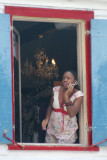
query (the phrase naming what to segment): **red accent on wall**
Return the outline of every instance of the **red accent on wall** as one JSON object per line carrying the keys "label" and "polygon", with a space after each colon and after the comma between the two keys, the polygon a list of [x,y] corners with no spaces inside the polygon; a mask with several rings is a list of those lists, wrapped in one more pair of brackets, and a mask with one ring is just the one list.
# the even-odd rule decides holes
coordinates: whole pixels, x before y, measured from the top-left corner
{"label": "red accent on wall", "polygon": [[[88,145],[90,146],[92,143],[92,129],[91,131],[92,123],[92,102],[91,87],[91,39],[90,34],[86,33],[86,38],[85,36],[86,44],[86,77],[87,83],[86,81],[87,85],[87,112],[88,126],[89,130],[88,131]],[[90,21],[86,21],[85,23],[86,31],[90,31]]]}
{"label": "red accent on wall", "polygon": [[[85,28],[86,30],[90,30],[90,19],[93,19],[94,17],[94,12],[92,11],[88,11],[72,10],[56,9],[38,8],[19,7],[12,6],[5,6],[5,13],[10,14],[11,14],[12,17],[13,15],[20,16],[36,17],[51,18],[56,18],[73,19],[81,19],[85,21]],[[86,70],[87,88],[87,106],[88,116],[87,114],[88,122],[88,127],[91,127],[92,125],[92,111],[91,94],[91,48],[90,39],[90,35],[86,34]],[[92,143],[92,132],[93,131],[89,130],[88,135],[88,145],[91,145]],[[13,125],[14,123],[14,108],[13,110]],[[13,88],[14,86],[13,79],[12,81],[12,86]],[[12,96],[13,100],[12,102],[14,103],[14,96]],[[45,146],[42,146],[40,150],[43,148],[45,148]],[[12,92],[14,95],[14,91],[12,87],[12,89],[13,92]],[[47,147],[48,149],[49,151],[49,147]],[[60,148],[59,145],[58,147]],[[11,58],[13,59],[13,57]],[[12,61],[13,64],[13,60]],[[13,71],[13,69],[11,70]],[[13,74],[13,72],[11,73]],[[13,75],[11,76],[13,77]],[[12,45],[11,46],[12,48]],[[14,136],[13,137],[14,139]]]}
{"label": "red accent on wall", "polygon": [[5,7],[5,13],[13,15],[22,16],[37,17],[52,18],[63,18],[80,19],[87,20],[87,21],[93,18],[94,16],[94,12],[92,11],[88,11],[72,10],[56,9],[39,8],[34,8],[22,7],[6,6]]}
{"label": "red accent on wall", "polygon": [[99,151],[99,147],[84,147],[74,146],[76,147],[70,146],[33,146],[27,145],[22,147],[24,148],[21,149],[21,147],[14,145],[8,145],[8,149],[11,150],[58,150],[71,151]]}
{"label": "red accent on wall", "polygon": [[3,136],[14,144],[11,145],[16,145],[22,149],[23,147],[16,142],[11,139],[5,135],[7,134],[5,133],[4,132]]}

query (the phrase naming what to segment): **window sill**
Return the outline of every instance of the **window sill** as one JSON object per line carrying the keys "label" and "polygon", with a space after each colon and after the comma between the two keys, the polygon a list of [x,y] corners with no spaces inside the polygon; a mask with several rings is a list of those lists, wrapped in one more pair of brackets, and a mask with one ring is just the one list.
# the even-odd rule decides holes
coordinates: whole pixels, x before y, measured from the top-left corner
{"label": "window sill", "polygon": [[54,146],[56,145],[22,145],[21,144],[22,148],[14,144],[10,144],[12,145],[8,145],[8,150],[52,150],[50,151],[56,150],[63,151],[61,150],[66,151],[99,151],[99,147],[95,147],[89,146],[90,147],[75,146],[71,146],[67,145],[69,146],[63,145],[65,146],[60,145]]}

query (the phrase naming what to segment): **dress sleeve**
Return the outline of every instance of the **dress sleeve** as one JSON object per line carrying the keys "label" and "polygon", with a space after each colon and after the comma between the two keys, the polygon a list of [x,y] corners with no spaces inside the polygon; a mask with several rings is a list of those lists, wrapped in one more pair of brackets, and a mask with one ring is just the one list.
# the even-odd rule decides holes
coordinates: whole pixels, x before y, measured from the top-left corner
{"label": "dress sleeve", "polygon": [[83,93],[82,91],[79,91],[75,93],[75,98],[77,98],[85,95]]}
{"label": "dress sleeve", "polygon": [[58,92],[59,92],[60,86],[55,86],[57,87],[53,87],[53,93],[57,91]]}
{"label": "dress sleeve", "polygon": [[59,104],[59,99],[58,94],[59,96],[59,90],[60,86],[56,86],[58,87],[54,87],[53,90],[53,108],[58,109],[60,107]]}

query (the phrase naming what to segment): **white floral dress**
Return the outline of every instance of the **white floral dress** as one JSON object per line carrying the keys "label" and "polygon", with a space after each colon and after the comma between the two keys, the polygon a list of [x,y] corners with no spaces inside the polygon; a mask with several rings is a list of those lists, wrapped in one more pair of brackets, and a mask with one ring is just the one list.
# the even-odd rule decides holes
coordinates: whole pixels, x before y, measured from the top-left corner
{"label": "white floral dress", "polygon": [[[77,138],[76,130],[78,129],[77,119],[76,116],[72,118],[69,116],[65,105],[63,105],[63,111],[60,107],[59,102],[59,92],[60,86],[56,86],[58,87],[54,87],[53,90],[54,95],[53,100],[54,98],[53,103],[53,107],[54,109],[51,114],[47,129],[45,140],[46,143],[67,143],[71,144],[75,142]],[[71,102],[72,100],[72,102],[77,98],[84,95],[83,94],[81,91],[76,91],[78,92],[74,93],[70,99]]]}

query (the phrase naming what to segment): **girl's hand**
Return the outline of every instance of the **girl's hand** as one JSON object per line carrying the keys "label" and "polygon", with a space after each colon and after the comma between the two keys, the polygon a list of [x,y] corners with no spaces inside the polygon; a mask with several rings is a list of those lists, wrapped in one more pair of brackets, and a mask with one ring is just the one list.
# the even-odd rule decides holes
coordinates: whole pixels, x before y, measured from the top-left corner
{"label": "girl's hand", "polygon": [[73,91],[74,89],[74,85],[71,84],[71,82],[68,86],[68,88],[65,93],[65,97],[69,97]]}
{"label": "girl's hand", "polygon": [[46,127],[48,123],[48,120],[46,119],[45,118],[42,122],[42,130],[46,130]]}

